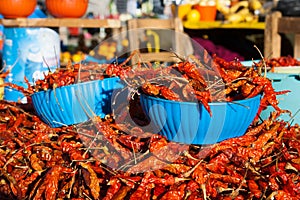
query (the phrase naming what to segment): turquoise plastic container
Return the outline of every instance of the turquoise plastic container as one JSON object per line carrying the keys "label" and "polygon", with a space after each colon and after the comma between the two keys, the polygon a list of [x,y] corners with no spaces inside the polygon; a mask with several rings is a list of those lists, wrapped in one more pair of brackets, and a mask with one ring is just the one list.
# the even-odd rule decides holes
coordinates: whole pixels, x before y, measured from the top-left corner
{"label": "turquoise plastic container", "polygon": [[[298,123],[296,124],[300,124],[300,95],[300,78],[298,74],[288,74],[272,73],[268,73],[267,76],[271,81],[272,79],[272,84],[275,91],[291,90],[289,91],[292,91],[288,93],[283,95],[278,95],[277,98],[279,102],[279,105],[278,105],[281,109],[290,110],[294,116],[292,120],[288,114],[283,114],[278,118],[286,121],[290,121],[293,124]],[[269,107],[260,114],[263,119],[267,119],[270,115],[270,113],[274,111],[274,107],[268,106]]]}

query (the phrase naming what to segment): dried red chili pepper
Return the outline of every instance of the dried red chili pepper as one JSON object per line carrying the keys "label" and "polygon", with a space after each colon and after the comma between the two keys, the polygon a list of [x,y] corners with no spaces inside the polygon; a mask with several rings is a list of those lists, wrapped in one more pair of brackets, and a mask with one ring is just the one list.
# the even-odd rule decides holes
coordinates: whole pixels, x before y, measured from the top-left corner
{"label": "dried red chili pepper", "polygon": [[84,168],[88,170],[90,177],[89,175],[89,179],[90,183],[88,185],[91,191],[91,193],[94,199],[99,199],[100,195],[100,185],[97,175],[94,170],[93,170],[89,164],[81,162],[80,165]]}
{"label": "dried red chili pepper", "polygon": [[183,183],[178,186],[179,187],[173,188],[171,189],[164,194],[161,198],[161,200],[166,200],[170,199],[179,200],[184,199],[185,193],[186,184],[184,183]]}
{"label": "dried red chili pepper", "polygon": [[152,173],[150,172],[145,172],[144,176],[140,184],[130,197],[130,200],[137,200],[141,199],[150,200],[151,195],[151,191],[154,187],[155,186],[154,183],[149,183],[148,179],[152,176]]}

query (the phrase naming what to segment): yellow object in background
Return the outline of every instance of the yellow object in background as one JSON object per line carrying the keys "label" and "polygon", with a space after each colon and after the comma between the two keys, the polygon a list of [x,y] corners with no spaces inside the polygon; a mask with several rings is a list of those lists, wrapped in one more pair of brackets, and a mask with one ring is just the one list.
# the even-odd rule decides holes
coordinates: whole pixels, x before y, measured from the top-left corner
{"label": "yellow object in background", "polygon": [[121,46],[128,47],[129,46],[129,42],[128,39],[123,39],[121,43],[123,45]]}
{"label": "yellow object in background", "polygon": [[83,59],[84,61],[84,56],[83,52],[78,51],[77,53],[72,55],[72,61],[76,63],[81,62]]}
{"label": "yellow object in background", "polygon": [[189,11],[186,17],[186,19],[187,21],[196,22],[200,21],[201,17],[201,16],[200,12],[196,9],[193,9]]}
{"label": "yellow object in background", "polygon": [[260,0],[246,0],[234,1],[234,4],[233,4],[229,7],[224,4],[223,4],[225,0],[218,0],[217,3],[217,7],[218,11],[222,13],[228,23],[233,23],[235,24],[243,22],[254,22],[254,23],[258,22],[258,15],[255,13],[264,13],[264,9]]}
{"label": "yellow object in background", "polygon": [[[1,101],[4,97],[4,87],[2,87],[4,86],[0,87],[0,99]],[[1,77],[0,79],[0,85],[3,85],[4,83],[3,79]]]}
{"label": "yellow object in background", "polygon": [[178,16],[180,19],[184,19],[188,13],[189,13],[192,8],[192,5],[190,4],[181,4],[183,5],[179,5],[178,8]]}
{"label": "yellow object in background", "polygon": [[61,63],[68,63],[71,59],[72,56],[70,52],[62,52],[61,54],[61,58],[60,59]]}
{"label": "yellow object in background", "polygon": [[97,55],[104,56],[106,60],[110,60],[114,58],[115,56],[115,54],[117,50],[117,45],[114,41],[113,43],[103,42],[100,46],[97,53],[99,54]]}
{"label": "yellow object in background", "polygon": [[259,0],[249,0],[249,7],[254,10],[258,10],[262,9],[263,5],[262,4]]}
{"label": "yellow object in background", "polygon": [[[160,50],[160,40],[159,36],[156,32],[151,30],[147,30],[147,32],[146,32],[148,36],[151,36],[152,35],[154,39],[155,52],[158,53]],[[153,52],[152,49],[151,43],[149,41],[147,44],[148,52]]]}

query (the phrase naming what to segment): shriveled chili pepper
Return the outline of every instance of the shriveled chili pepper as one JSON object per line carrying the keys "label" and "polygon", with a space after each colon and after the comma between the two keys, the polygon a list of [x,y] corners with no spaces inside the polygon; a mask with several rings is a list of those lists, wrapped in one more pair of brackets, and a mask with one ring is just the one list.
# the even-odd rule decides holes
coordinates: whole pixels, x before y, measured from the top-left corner
{"label": "shriveled chili pepper", "polygon": [[94,199],[99,199],[100,195],[100,185],[97,175],[94,170],[93,170],[89,164],[81,162],[80,165],[84,168],[88,170],[90,177],[89,175],[90,183],[88,185],[91,191],[91,193]]}
{"label": "shriveled chili pepper", "polygon": [[186,184],[184,183],[183,183],[178,186],[178,187],[171,189],[164,194],[161,198],[162,200],[166,200],[170,199],[179,200],[184,199],[185,193]]}

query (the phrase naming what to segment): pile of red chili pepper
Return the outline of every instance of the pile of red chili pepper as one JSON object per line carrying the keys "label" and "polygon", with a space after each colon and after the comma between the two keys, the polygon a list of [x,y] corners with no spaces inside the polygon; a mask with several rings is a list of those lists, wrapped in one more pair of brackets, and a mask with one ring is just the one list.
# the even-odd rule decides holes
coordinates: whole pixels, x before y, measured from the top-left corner
{"label": "pile of red chili pepper", "polygon": [[[80,63],[76,63],[74,64],[70,63],[65,67],[61,68],[57,68],[54,72],[49,71],[49,72],[44,74],[44,78],[39,80],[35,81],[33,85],[30,84],[26,77],[24,77],[25,81],[27,84],[27,88],[24,88],[15,84],[8,82],[6,82],[3,86],[11,87],[19,91],[24,93],[25,97],[35,92],[44,91],[61,87],[82,82],[97,80],[101,80],[107,78],[115,76],[124,77],[124,73],[127,73],[131,68],[125,66],[130,60],[133,55],[120,64],[114,63],[107,64],[89,63],[82,64]],[[5,78],[9,72],[8,70],[6,73],[1,76]]]}
{"label": "pile of red chili pepper", "polygon": [[32,90],[35,92],[44,91],[49,89],[53,89],[69,85],[74,84],[77,82],[83,82],[95,80],[100,80],[104,78],[103,72],[107,66],[108,64],[101,64],[92,63],[88,65],[82,65],[78,63],[74,64],[69,63],[65,68],[57,68],[54,72],[50,72],[47,74],[45,74],[44,78],[45,79],[37,80],[32,87]]}
{"label": "pile of red chili pepper", "polygon": [[0,199],[44,199],[48,200],[61,199],[121,199],[179,199],[195,200],[222,199],[299,199],[300,193],[300,133],[298,125],[291,126],[286,122],[276,120],[275,114],[265,121],[250,126],[245,135],[240,137],[229,139],[214,145],[205,146],[187,145],[171,142],[159,135],[146,132],[142,129],[131,124],[115,124],[111,115],[103,119],[96,118],[81,125],[58,128],[51,128],[28,110],[15,103],[0,101]]}
{"label": "pile of red chili pepper", "polygon": [[300,67],[300,61],[298,59],[294,58],[291,56],[280,56],[282,57],[274,58],[264,58],[264,61],[260,61],[259,63],[255,63],[255,65],[262,65],[266,64],[266,67],[272,72],[274,72],[276,66],[277,67],[281,67],[296,66]]}
{"label": "pile of red chili pepper", "polygon": [[[212,77],[221,77],[226,86],[222,91],[213,90],[221,96],[225,95],[226,99],[247,97],[263,92],[265,97],[262,102],[274,106],[278,111],[262,122],[254,122],[243,136],[226,140],[217,144],[205,146],[180,144],[169,141],[161,135],[151,133],[136,125],[128,122],[120,124],[115,123],[113,116],[109,115],[104,119],[96,117],[90,121],[77,125],[59,128],[52,128],[45,124],[29,109],[19,104],[0,101],[0,199],[44,199],[48,200],[61,199],[131,199],[185,199],[189,200],[230,199],[297,199],[300,194],[300,158],[299,125],[290,126],[288,122],[276,120],[281,111],[277,105],[276,95],[281,93],[275,92],[269,80],[257,74],[254,68],[245,68],[238,61],[226,62],[222,59],[214,57],[216,70],[201,72],[201,68],[194,68],[192,63],[184,61],[163,70],[175,69],[183,75],[184,79],[177,79],[172,76],[174,87],[181,83],[185,83],[197,89],[200,102],[209,102],[206,94],[211,83],[202,80],[203,76],[208,74],[213,82],[217,81]],[[99,73],[93,74],[89,70],[81,71],[81,67],[72,67],[49,74],[44,80],[34,86],[36,91],[49,89],[75,83],[77,76],[81,76],[80,80],[93,80],[105,77],[94,77],[103,74],[103,68],[99,67]],[[152,82],[146,82],[150,79],[158,81],[163,75],[159,69],[139,70],[134,71],[124,63],[118,65],[112,64],[105,67],[105,74],[109,76],[119,76],[130,84],[135,83],[137,74],[141,77],[141,82],[145,81],[142,86],[158,86]]]}
{"label": "pile of red chili pepper", "polygon": [[132,55],[123,62],[119,64],[115,63],[105,64],[92,63],[87,63],[83,64],[79,63],[74,64],[70,63],[64,68],[57,68],[54,72],[50,72],[44,76],[44,78],[40,80],[37,80],[31,88],[32,92],[36,92],[43,91],[73,84],[81,82],[84,82],[96,80],[100,80],[114,76],[118,76],[123,77],[123,74],[130,70],[132,68],[124,66],[131,60]]}
{"label": "pile of red chili pepper", "polygon": [[270,80],[264,76],[263,77],[255,67],[245,67],[242,63],[237,60],[234,60],[229,62],[215,55],[210,59],[205,59],[200,63],[188,61],[184,61],[177,63],[162,70],[164,77],[160,80],[152,78],[152,81],[146,80],[141,87],[141,92],[153,96],[170,100],[181,101],[197,101],[202,103],[209,113],[211,113],[209,103],[214,102],[221,102],[223,101],[230,102],[243,99],[252,98],[260,94],[262,95],[261,103],[259,113],[269,105],[273,106],[278,112],[284,112],[278,106],[277,95],[285,94],[289,92],[288,90],[280,91],[275,91]]}

